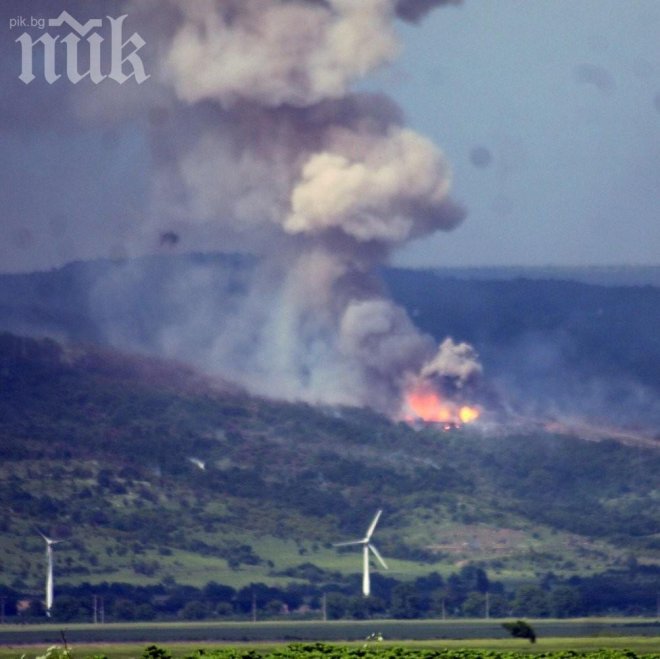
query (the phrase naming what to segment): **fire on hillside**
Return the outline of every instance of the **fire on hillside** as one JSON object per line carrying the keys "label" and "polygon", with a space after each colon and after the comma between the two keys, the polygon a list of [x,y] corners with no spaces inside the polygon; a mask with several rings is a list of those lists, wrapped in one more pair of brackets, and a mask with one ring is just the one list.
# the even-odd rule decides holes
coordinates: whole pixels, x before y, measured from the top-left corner
{"label": "fire on hillside", "polygon": [[428,385],[418,384],[406,392],[401,415],[402,420],[414,425],[419,423],[428,424],[438,424],[446,430],[457,428],[474,422],[481,416],[481,410],[479,406],[460,403],[443,396]]}

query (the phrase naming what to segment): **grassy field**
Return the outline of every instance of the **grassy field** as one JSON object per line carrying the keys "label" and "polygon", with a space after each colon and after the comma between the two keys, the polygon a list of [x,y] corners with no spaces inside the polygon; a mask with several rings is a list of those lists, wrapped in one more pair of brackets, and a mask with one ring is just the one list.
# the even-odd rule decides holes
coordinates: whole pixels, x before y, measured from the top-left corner
{"label": "grassy field", "polygon": [[[265,563],[231,568],[224,558],[203,555],[181,549],[171,548],[171,555],[163,556],[153,547],[146,548],[139,556],[144,562],[158,562],[159,567],[152,576],[137,573],[132,566],[135,556],[108,556],[106,551],[116,547],[109,539],[85,539],[85,555],[98,557],[98,566],[89,566],[74,547],[62,545],[55,558],[59,584],[76,586],[84,582],[98,583],[103,581],[131,583],[137,585],[156,585],[169,575],[181,584],[203,587],[212,575],[214,581],[239,589],[254,582],[283,587],[296,579],[280,574],[286,569],[310,562],[328,571],[335,571],[343,575],[360,573],[361,557],[358,551],[339,552],[319,544],[289,541],[271,536],[254,536],[247,533],[236,537],[236,543],[251,545],[261,557],[273,557],[273,567]],[[539,529],[538,534],[543,540],[522,541],[508,553],[498,556],[498,566],[488,568],[490,578],[509,584],[536,579],[538,570],[549,569],[560,576],[571,574],[549,559],[573,542],[578,546],[581,558],[565,549],[565,564],[579,567],[585,575],[604,569],[617,558],[611,548],[594,544],[589,551],[583,548],[584,539],[574,540],[566,533],[555,537],[546,529]],[[29,588],[40,589],[43,581],[43,543],[40,538],[30,539],[26,549],[21,548],[19,541],[3,537],[2,548],[5,553],[6,571],[22,575]],[[386,557],[390,570],[382,574],[401,580],[412,580],[435,571],[446,577],[459,569],[463,562],[458,555],[448,553],[436,562],[424,562]],[[445,525],[443,535],[453,539],[477,535],[481,528],[476,525]],[[477,561],[485,560],[483,552],[464,547],[461,543],[461,558]],[[195,536],[212,545],[217,541],[213,536],[199,533]],[[73,560],[74,570],[67,568],[67,560]],[[89,568],[78,573],[75,566]],[[515,557],[515,567],[508,566]],[[609,555],[610,563],[601,559]]]}
{"label": "grassy field", "polygon": [[318,622],[306,621],[239,623],[147,623],[92,625],[88,624],[56,625],[6,625],[0,628],[0,657],[37,656],[49,645],[61,645],[63,633],[68,644],[76,648],[76,656],[104,653],[109,657],[138,657],[146,645],[153,643],[167,647],[177,656],[182,656],[199,647],[207,648],[232,646],[268,648],[281,647],[292,642],[321,640],[362,645],[371,633],[381,633],[384,639],[377,647],[390,645],[425,648],[464,647],[538,652],[561,650],[592,650],[600,648],[629,649],[643,653],[660,652],[660,621],[651,619],[611,618],[564,620],[530,620],[539,640],[534,646],[523,640],[512,639],[501,626],[501,620],[425,620],[414,621],[386,620]]}
{"label": "grassy field", "polygon": [[[489,578],[512,586],[550,572],[561,578],[624,569],[631,554],[641,566],[660,561],[660,554],[644,536],[658,529],[656,490],[659,454],[610,444],[561,439],[542,431],[485,438],[478,430],[441,433],[429,427],[418,432],[364,410],[315,408],[187,387],[191,375],[178,367],[124,355],[70,350],[5,335],[0,344],[0,362],[17,365],[0,418],[4,454],[0,466],[0,505],[10,513],[4,521],[0,549],[4,574],[26,591],[43,589],[45,547],[34,529],[48,522],[67,539],[55,550],[55,568],[59,585],[112,582],[146,585],[173,582],[201,587],[211,580],[237,588],[256,582],[283,587],[293,579],[284,573],[307,562],[344,576],[359,574],[362,560],[357,549],[343,553],[329,545],[362,534],[377,504],[386,510],[378,529],[378,545],[397,580],[412,580],[436,571],[446,577],[468,562],[488,570]],[[534,469],[567,501],[547,517],[543,488],[521,485]],[[209,468],[203,474],[188,462],[193,454],[205,459]],[[636,532],[628,537],[631,515],[635,518]],[[376,461],[380,469],[365,471],[364,465]]]}
{"label": "grassy field", "polygon": [[[533,645],[523,640],[509,639],[487,639],[412,641],[385,641],[377,644],[377,648],[402,647],[411,650],[467,649],[478,650],[510,651],[533,655],[542,653],[567,651],[582,652],[595,651],[600,649],[617,650],[631,650],[637,654],[648,655],[660,652],[660,641],[659,637],[621,636],[622,637],[572,638],[541,638]],[[178,659],[189,655],[195,651],[202,648],[208,651],[219,649],[254,650],[264,654],[284,650],[288,644],[283,642],[278,643],[270,642],[219,643],[205,642],[174,642],[160,645]],[[145,647],[151,643],[90,643],[70,645],[73,657],[80,658],[97,655],[104,655],[111,659],[137,659],[141,657]],[[24,656],[28,659],[44,654],[45,645],[23,645],[19,646],[0,646],[0,659],[17,659]],[[342,643],[342,646],[364,647],[365,641]]]}

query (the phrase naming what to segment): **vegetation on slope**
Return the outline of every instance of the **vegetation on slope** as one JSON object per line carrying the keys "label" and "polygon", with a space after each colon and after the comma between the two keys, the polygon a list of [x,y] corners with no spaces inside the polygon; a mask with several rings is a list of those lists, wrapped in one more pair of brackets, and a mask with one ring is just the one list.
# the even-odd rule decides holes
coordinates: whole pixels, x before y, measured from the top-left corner
{"label": "vegetation on slope", "polygon": [[554,572],[558,579],[610,569],[629,571],[632,566],[657,560],[659,517],[656,488],[660,457],[658,451],[604,442],[593,443],[539,432],[516,436],[428,428],[417,431],[362,409],[321,409],[253,398],[222,383],[210,382],[184,367],[92,348],[64,347],[52,341],[0,335],[0,474],[1,538],[0,581],[16,589],[39,588],[43,578],[43,543],[35,528],[66,541],[56,547],[57,584],[112,581],[173,587],[177,583],[199,586],[216,581],[237,589],[258,581],[283,588],[290,584],[330,584],[361,568],[356,552],[335,550],[330,543],[361,536],[377,507],[386,510],[377,540],[397,579],[410,580],[438,570],[445,575],[460,570],[463,560],[510,584]]}
{"label": "vegetation on slope", "polygon": [[[475,344],[489,382],[495,385],[505,404],[529,415],[584,418],[655,434],[660,422],[660,333],[660,287],[648,285],[614,285],[619,282],[637,284],[636,271],[643,281],[656,281],[658,277],[634,268],[609,281],[607,286],[568,280],[598,274],[593,270],[520,270],[515,276],[505,268],[467,273],[459,270],[421,271],[390,268],[382,272],[383,281],[395,301],[407,310],[417,326],[440,341],[449,336]],[[202,365],[222,329],[249,294],[254,274],[254,258],[229,254],[182,254],[144,257],[128,261],[98,261],[73,263],[52,272],[0,275],[0,328],[19,333],[47,334],[72,340],[107,344],[149,354],[160,354],[163,335],[180,337],[179,352],[185,359]],[[203,316],[191,332],[190,318],[197,318],[203,308]]]}

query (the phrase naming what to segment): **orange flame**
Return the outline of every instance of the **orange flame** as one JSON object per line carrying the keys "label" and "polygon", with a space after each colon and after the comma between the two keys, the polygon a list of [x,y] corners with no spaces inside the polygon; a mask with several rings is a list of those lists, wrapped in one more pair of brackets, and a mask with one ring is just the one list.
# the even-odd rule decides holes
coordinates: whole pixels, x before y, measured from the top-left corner
{"label": "orange flame", "polygon": [[466,406],[461,407],[459,411],[459,417],[462,423],[467,424],[477,420],[480,415],[480,410],[476,407]]}
{"label": "orange flame", "polygon": [[452,422],[455,416],[454,411],[450,405],[442,401],[438,395],[433,392],[427,392],[416,390],[408,393],[406,402],[409,409],[415,417],[427,422],[445,423]]}
{"label": "orange flame", "polygon": [[405,404],[405,418],[409,421],[421,420],[428,423],[459,424],[467,424],[479,419],[480,411],[477,407],[465,405],[459,407],[453,402],[444,400],[436,392],[426,388],[416,388],[406,393]]}

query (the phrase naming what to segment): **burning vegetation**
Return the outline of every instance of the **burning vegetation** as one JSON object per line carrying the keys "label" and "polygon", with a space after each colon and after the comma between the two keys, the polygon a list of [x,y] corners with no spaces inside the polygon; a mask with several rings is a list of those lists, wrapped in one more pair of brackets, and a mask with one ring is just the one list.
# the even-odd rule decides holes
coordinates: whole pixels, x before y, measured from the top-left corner
{"label": "burning vegetation", "polygon": [[479,418],[481,411],[478,406],[462,405],[453,401],[443,399],[441,395],[434,391],[417,388],[406,393],[404,404],[404,412],[403,419],[411,423],[422,422],[426,423],[441,424],[447,429],[474,422]]}
{"label": "burning vegetation", "polygon": [[[117,309],[143,302],[135,283],[148,268],[133,260],[95,287],[91,307],[115,347],[141,349],[195,365],[254,394],[315,404],[365,406],[396,417],[410,383],[418,377],[454,376],[452,351],[471,351],[465,344],[438,345],[434,338],[418,329],[402,307],[389,297],[380,275],[394,253],[413,241],[458,227],[466,212],[451,196],[452,167],[436,144],[405,125],[402,109],[390,97],[360,90],[357,81],[394,60],[400,48],[397,21],[416,23],[434,8],[456,3],[445,0],[294,0],[211,0],[200,2],[128,0],[127,12],[150,48],[141,52],[150,77],[136,102],[118,95],[100,102],[82,87],[69,97],[72,108],[87,107],[88,121],[126,121],[133,113],[144,116],[150,153],[145,211],[130,229],[117,228],[123,242],[117,252],[129,255],[160,249],[211,252],[220,250],[254,257],[254,271],[240,298],[214,318],[209,310],[223,286],[202,266],[182,272],[169,296],[172,301],[153,344],[146,346],[138,331],[115,327]],[[70,9],[80,17],[94,10],[79,0]]]}
{"label": "burning vegetation", "polygon": [[477,388],[481,379],[482,369],[474,348],[466,343],[456,343],[450,338],[446,338],[441,344],[435,357],[424,365],[419,374],[410,380],[404,390],[402,408],[399,417],[410,423],[440,424],[449,429],[475,422],[481,415],[480,405],[466,402],[473,400]]}
{"label": "burning vegetation", "polygon": [[[182,304],[189,313],[163,332],[166,356],[187,359],[192,351],[197,364],[257,394],[312,403],[366,406],[388,414],[400,408],[411,381],[442,376],[461,379],[454,363],[474,354],[466,344],[443,343],[439,350],[433,338],[417,329],[404,310],[386,295],[378,273],[393,252],[415,239],[456,228],[464,218],[464,210],[450,198],[451,167],[435,144],[404,125],[401,109],[385,96],[355,91],[354,82],[394,59],[398,49],[396,20],[415,22],[446,0],[378,0],[364,4],[338,0],[265,3],[258,0],[214,0],[195,7],[172,1],[135,5],[135,14],[145,20],[145,33],[161,56],[150,63],[153,84],[168,91],[157,99],[161,121],[150,124],[155,149],[151,182],[153,206],[148,233],[157,230],[164,245],[172,247],[180,239],[191,249],[231,248],[258,256],[255,276],[247,295],[215,325],[212,343],[197,351],[189,349],[209,321],[204,304],[188,310],[189,300],[195,300],[194,283],[180,282]],[[462,422],[476,415],[460,406],[449,416]]]}

